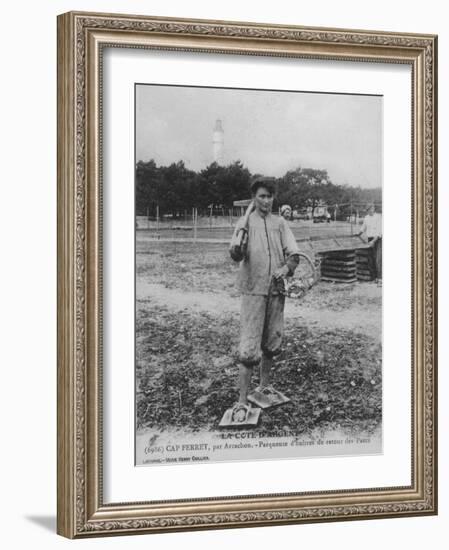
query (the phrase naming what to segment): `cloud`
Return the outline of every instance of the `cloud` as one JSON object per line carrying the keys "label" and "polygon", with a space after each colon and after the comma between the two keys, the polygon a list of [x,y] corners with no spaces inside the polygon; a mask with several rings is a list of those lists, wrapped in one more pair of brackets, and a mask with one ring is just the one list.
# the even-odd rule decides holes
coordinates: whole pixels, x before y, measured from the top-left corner
{"label": "cloud", "polygon": [[212,133],[216,118],[222,120],[224,131],[224,161],[229,162],[240,159],[253,173],[280,176],[297,166],[327,169],[333,182],[368,187],[380,186],[382,181],[382,97],[354,95],[173,86],[138,85],[136,96],[136,160],[148,160],[152,158],[159,164],[164,165],[183,160],[190,169],[201,170],[213,161]]}

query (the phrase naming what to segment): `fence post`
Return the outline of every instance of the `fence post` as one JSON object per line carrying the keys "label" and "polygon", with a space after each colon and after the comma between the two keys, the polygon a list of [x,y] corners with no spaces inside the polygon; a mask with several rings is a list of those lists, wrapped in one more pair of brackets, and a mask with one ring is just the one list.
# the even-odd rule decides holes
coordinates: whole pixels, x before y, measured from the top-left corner
{"label": "fence post", "polygon": [[197,238],[197,208],[195,207],[194,206],[192,214],[193,218],[193,228],[194,238],[194,242],[196,242]]}
{"label": "fence post", "polygon": [[351,199],[350,208],[350,213],[351,231],[351,236],[353,236],[353,206],[352,201]]}

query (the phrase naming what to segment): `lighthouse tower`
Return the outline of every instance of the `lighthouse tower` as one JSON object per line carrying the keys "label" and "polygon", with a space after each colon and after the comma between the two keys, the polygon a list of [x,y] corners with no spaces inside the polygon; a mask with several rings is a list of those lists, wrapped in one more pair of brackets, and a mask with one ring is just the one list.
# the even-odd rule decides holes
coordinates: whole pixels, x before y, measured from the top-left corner
{"label": "lighthouse tower", "polygon": [[219,164],[223,164],[224,140],[224,133],[221,120],[217,118],[213,131],[213,147],[214,161]]}

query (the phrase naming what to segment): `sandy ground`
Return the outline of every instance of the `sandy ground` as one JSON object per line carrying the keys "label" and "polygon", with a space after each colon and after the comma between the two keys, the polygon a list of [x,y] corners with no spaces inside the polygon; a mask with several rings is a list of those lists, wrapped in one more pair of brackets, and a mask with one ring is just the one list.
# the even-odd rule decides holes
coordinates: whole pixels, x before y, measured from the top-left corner
{"label": "sandy ground", "polygon": [[[217,450],[223,435],[217,426],[223,412],[236,399],[236,359],[240,298],[236,290],[237,265],[230,260],[227,245],[200,243],[150,242],[138,234],[136,262],[136,338],[138,426],[136,445],[138,464],[147,464],[175,456],[194,461],[195,451],[170,454],[169,449],[180,444],[206,446],[211,460],[242,460],[246,451],[251,459],[293,456],[290,452],[253,446],[245,450]],[[268,441],[275,441],[277,431],[285,429],[292,435],[296,429],[298,440],[307,444],[294,456],[314,456],[328,454],[313,443],[316,438],[335,439],[332,434],[339,433],[342,438],[352,433],[367,440],[362,443],[332,446],[331,455],[376,453],[381,451],[381,393],[382,287],[374,283],[336,284],[320,281],[301,299],[286,299],[284,350],[276,364],[277,385],[292,398],[291,405],[265,414],[253,434],[272,430]]]}
{"label": "sandy ground", "polygon": [[[326,307],[326,298],[334,285],[323,283],[313,288],[305,300],[288,299],[285,308],[285,319],[302,319],[307,326],[318,325],[322,328],[335,328],[348,329],[365,334],[381,342],[381,322],[380,309],[378,304],[381,300],[382,288],[373,283],[358,283],[334,291],[338,294],[332,301],[332,308]],[[229,295],[223,292],[202,292],[194,291],[188,292],[171,288],[167,288],[162,284],[140,281],[136,288],[138,302],[144,307],[148,307],[148,302],[155,305],[164,306],[173,311],[188,310],[203,311],[213,314],[218,312],[239,313],[240,301],[238,297]],[[351,300],[351,307],[344,307],[344,304],[339,304],[338,293],[344,293],[346,302]],[[316,306],[322,300],[321,307]]]}

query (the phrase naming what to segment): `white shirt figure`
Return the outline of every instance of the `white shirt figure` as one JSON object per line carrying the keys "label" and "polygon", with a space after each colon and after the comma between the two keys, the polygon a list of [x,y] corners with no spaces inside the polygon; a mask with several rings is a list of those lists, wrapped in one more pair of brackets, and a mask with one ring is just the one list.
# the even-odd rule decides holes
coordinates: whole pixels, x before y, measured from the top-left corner
{"label": "white shirt figure", "polygon": [[382,215],[378,213],[373,212],[368,214],[364,219],[361,233],[364,233],[368,239],[382,236]]}

